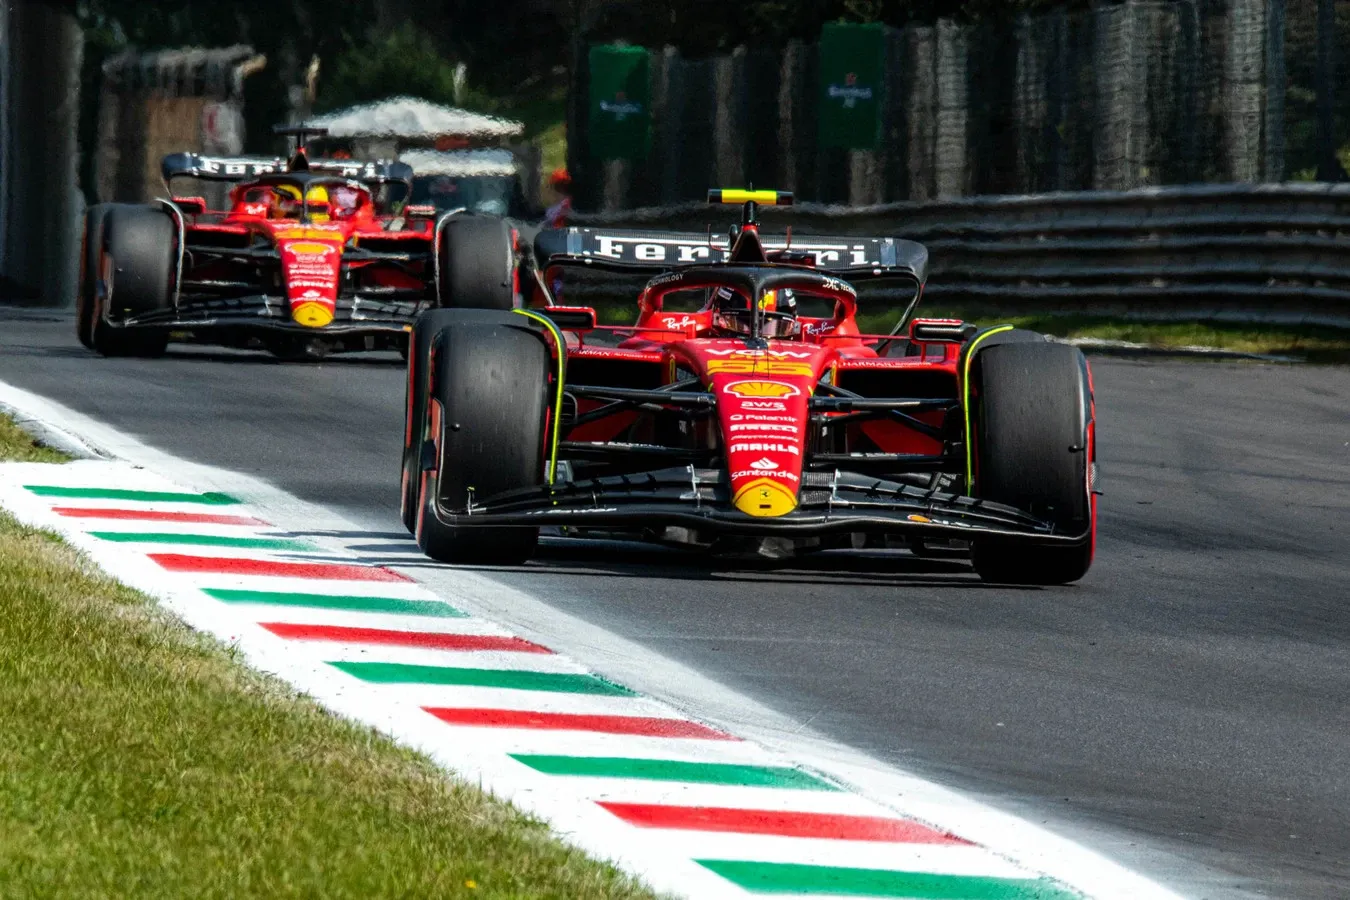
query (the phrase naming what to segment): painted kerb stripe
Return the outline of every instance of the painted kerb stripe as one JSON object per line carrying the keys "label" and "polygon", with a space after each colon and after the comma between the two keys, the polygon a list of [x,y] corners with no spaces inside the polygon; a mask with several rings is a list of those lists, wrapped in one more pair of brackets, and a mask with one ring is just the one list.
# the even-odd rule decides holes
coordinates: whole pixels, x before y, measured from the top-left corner
{"label": "painted kerb stripe", "polygon": [[696,860],[699,864],[751,892],[902,898],[909,900],[1081,900],[1081,896],[1046,878],[1025,879],[951,875],[887,870],[842,868],[810,865],[728,860]]}
{"label": "painted kerb stripe", "polygon": [[111,520],[148,521],[188,524],[203,524],[256,527],[271,527],[267,521],[253,517],[219,514],[157,511],[144,509],[55,507],[51,510],[62,517]]}
{"label": "painted kerb stripe", "polygon": [[352,662],[336,661],[329,664],[364,681],[383,684],[413,684],[467,686],[532,691],[617,696],[638,696],[627,688],[590,674],[553,673],[511,670],[463,668],[374,662]]}
{"label": "painted kerb stripe", "polygon": [[516,754],[511,754],[512,758],[531,768],[546,774],[562,776],[633,779],[733,786],[828,791],[840,791],[838,787],[805,771],[793,767],[722,763],[709,763],[662,759]]}
{"label": "painted kerb stripe", "polygon": [[651,828],[723,832],[819,839],[971,846],[966,840],[911,820],[883,817],[734,808],[698,807],[600,802],[600,806],[631,824]]}
{"label": "painted kerb stripe", "polygon": [[238,499],[222,493],[213,492],[203,493],[189,493],[61,486],[45,485],[24,485],[25,489],[39,496],[67,498],[117,500],[152,503],[194,503],[212,505],[228,505],[241,503]]}
{"label": "painted kerb stripe", "polygon": [[92,536],[106,541],[124,543],[140,543],[209,546],[243,549],[261,549],[300,552],[311,552],[319,549],[303,540],[275,537],[245,537],[196,534],[145,532],[89,532]]}
{"label": "painted kerb stripe", "polygon": [[167,570],[181,572],[250,576],[281,577],[321,580],[338,580],[392,582],[412,582],[407,577],[387,569],[371,566],[324,563],[300,563],[234,558],[204,557],[169,554],[148,554],[149,558]]}
{"label": "painted kerb stripe", "polygon": [[549,654],[554,653],[550,649],[517,637],[429,632],[414,632],[339,626],[310,625],[293,623],[259,623],[266,629],[279,637],[298,640],[314,640],[361,644],[370,644],[450,651],[498,651]]}
{"label": "painted kerb stripe", "polygon": [[326,609],[341,611],[412,615],[441,618],[466,618],[467,614],[440,600],[421,600],[373,596],[335,595],[289,592],[274,592],[207,588],[202,591],[213,599],[232,604],[251,604]]}
{"label": "painted kerb stripe", "polygon": [[425,711],[448,724],[481,727],[573,731],[653,737],[732,741],[740,741],[737,737],[689,720],[653,717],[538,712],[501,709],[450,708],[424,707]]}

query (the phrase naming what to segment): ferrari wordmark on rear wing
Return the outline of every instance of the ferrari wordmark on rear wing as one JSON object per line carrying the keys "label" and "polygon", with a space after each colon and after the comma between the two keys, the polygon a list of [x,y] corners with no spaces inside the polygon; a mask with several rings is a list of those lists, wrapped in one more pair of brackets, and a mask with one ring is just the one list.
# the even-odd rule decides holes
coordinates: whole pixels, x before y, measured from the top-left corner
{"label": "ferrari wordmark on rear wing", "polygon": [[[213,157],[195,153],[184,152],[166,155],[161,162],[161,174],[166,184],[175,178],[186,177],[215,181],[236,182],[250,180],[264,175],[287,172],[289,163],[283,158],[241,157]],[[328,174],[369,184],[404,183],[411,185],[413,170],[407,163],[387,160],[373,161],[313,159],[307,161],[308,171],[321,174]]]}
{"label": "ferrari wordmark on rear wing", "polygon": [[[638,231],[574,227],[540,232],[535,241],[536,258],[542,266],[578,265],[629,271],[649,270],[657,274],[675,267],[726,262],[731,252],[728,237],[669,231]],[[927,275],[928,254],[924,245],[895,237],[811,236],[803,238],[762,237],[761,244],[767,252],[786,250],[813,256],[816,269],[850,275],[854,278],[881,277],[910,277],[922,283]]]}

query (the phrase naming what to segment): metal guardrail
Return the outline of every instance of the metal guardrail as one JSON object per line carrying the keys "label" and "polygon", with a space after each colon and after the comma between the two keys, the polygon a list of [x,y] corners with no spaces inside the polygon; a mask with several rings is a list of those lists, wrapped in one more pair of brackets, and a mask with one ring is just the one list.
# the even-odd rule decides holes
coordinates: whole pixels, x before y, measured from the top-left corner
{"label": "metal guardrail", "polygon": [[[925,203],[900,203],[857,208],[803,204],[789,210],[763,209],[766,231],[791,227],[795,233],[878,234],[901,236],[927,243],[933,260],[926,301],[1013,311],[1081,312],[1155,319],[1210,319],[1350,326],[1350,185],[1289,183],[1151,188],[1122,192],[1082,192],[1019,196],[986,196]],[[711,222],[718,230],[730,224],[717,209],[692,204],[572,217],[574,225],[673,228],[703,232]]]}

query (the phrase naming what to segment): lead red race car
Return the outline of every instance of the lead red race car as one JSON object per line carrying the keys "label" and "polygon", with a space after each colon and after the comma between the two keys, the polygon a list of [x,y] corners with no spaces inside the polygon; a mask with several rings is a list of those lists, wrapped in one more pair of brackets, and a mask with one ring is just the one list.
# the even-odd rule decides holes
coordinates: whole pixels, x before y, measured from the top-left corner
{"label": "lead red race car", "polygon": [[[791,203],[791,195],[769,191],[712,191],[710,201],[741,206],[741,218],[721,240],[694,233],[573,228],[541,231],[536,238],[529,307],[510,311],[443,310],[426,313],[416,323],[409,361],[402,485],[404,521],[427,556],[450,563],[519,564],[534,555],[541,528],[561,528],[571,537],[602,536],[780,557],[824,549],[881,547],[968,553],[979,576],[998,583],[1059,584],[1080,580],[1093,562],[1097,519],[1095,413],[1089,365],[1078,349],[1011,326],[986,327],[914,316],[926,276],[927,249],[898,238],[764,237],[758,221],[760,205]],[[644,275],[632,324],[599,327],[594,308],[576,303],[585,293],[569,287],[566,307],[550,291],[560,272],[577,269]],[[905,285],[899,323],[890,334],[865,334],[858,329],[859,283]]]}
{"label": "lead red race car", "polygon": [[[506,311],[517,305],[516,230],[507,219],[473,215],[466,210],[407,205],[415,174],[410,166],[398,162],[308,158],[303,140],[324,130],[303,127],[276,129],[297,139],[291,158],[212,157],[191,153],[170,154],[161,165],[168,196],[148,204],[98,204],[86,213],[77,317],[77,333],[82,344],[107,356],[155,356],[163,353],[171,339],[266,350],[284,358],[316,359],[334,351],[405,350],[413,323],[423,311],[475,302]],[[174,195],[172,187],[181,178],[232,184],[224,209],[212,210],[203,197]]]}

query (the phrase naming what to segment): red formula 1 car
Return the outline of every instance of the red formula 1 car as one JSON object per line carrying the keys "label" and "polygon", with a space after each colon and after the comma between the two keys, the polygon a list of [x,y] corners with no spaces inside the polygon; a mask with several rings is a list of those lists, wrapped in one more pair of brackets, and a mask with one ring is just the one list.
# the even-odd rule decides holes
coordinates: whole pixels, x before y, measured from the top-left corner
{"label": "red formula 1 car", "polygon": [[[233,183],[226,210],[207,210],[204,198],[178,196],[143,205],[103,204],[91,208],[86,218],[77,319],[80,342],[106,355],[159,355],[171,338],[241,347],[261,346],[285,357],[314,358],[335,350],[405,349],[413,321],[428,308],[462,306],[466,299],[507,311],[516,304],[515,232],[507,220],[418,207],[397,208],[412,188],[413,170],[403,163],[308,159],[302,144],[291,159],[211,158],[186,152],[165,157],[162,168],[166,186],[180,177]],[[278,129],[303,138],[317,129]]]}
{"label": "red formula 1 car", "polygon": [[[1093,558],[1096,526],[1094,408],[1089,367],[1079,350],[1009,326],[979,329],[957,321],[911,318],[925,279],[928,252],[917,243],[887,238],[815,237],[791,242],[760,237],[756,206],[790,200],[777,192],[718,191],[712,199],[743,203],[743,218],[724,241],[693,234],[574,228],[539,233],[533,282],[540,307],[502,312],[437,311],[418,319],[410,357],[403,477],[403,518],[428,556],[449,562],[520,563],[533,553],[541,526],[563,526],[570,535],[598,534],[772,555],[841,547],[967,548],[981,577],[1004,583],[1068,583],[1083,577]],[[600,328],[591,307],[548,305],[555,273],[567,267],[648,272],[634,325]],[[893,335],[859,334],[857,282],[901,278],[914,292]]]}

